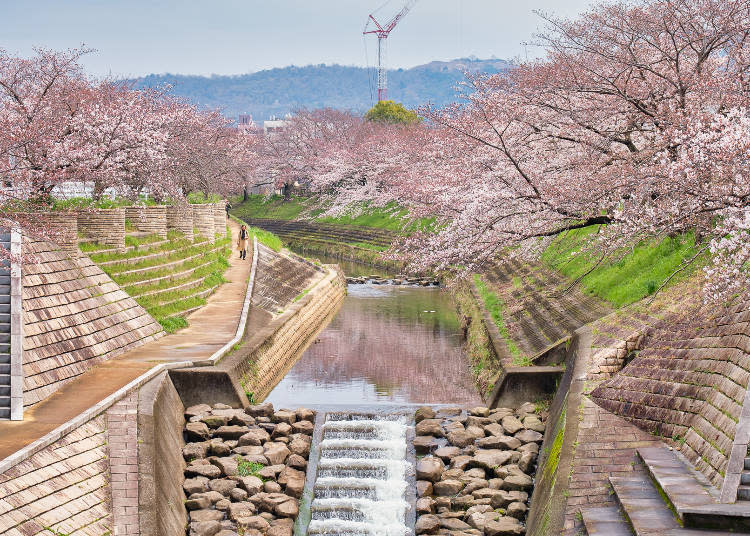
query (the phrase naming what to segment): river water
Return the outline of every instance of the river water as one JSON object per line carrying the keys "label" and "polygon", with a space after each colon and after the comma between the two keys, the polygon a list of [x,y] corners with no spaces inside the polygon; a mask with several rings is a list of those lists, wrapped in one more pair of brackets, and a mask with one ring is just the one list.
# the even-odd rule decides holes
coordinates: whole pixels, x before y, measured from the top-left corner
{"label": "river water", "polygon": [[[481,400],[474,385],[468,361],[462,350],[464,341],[458,318],[449,296],[438,288],[429,288],[369,284],[348,286],[348,295],[336,316],[266,399],[278,407],[333,404],[422,403],[480,404]],[[347,275],[384,274],[383,270],[353,263],[339,262]],[[324,257],[323,262],[338,262]]]}

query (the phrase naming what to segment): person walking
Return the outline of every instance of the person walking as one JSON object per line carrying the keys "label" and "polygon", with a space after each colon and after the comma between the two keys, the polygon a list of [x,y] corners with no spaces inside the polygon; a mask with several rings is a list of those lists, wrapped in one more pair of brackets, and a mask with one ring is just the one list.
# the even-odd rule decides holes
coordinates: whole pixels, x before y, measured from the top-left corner
{"label": "person walking", "polygon": [[228,220],[230,217],[230,210],[232,207],[229,201],[227,199],[225,206],[226,216]]}
{"label": "person walking", "polygon": [[249,238],[247,229],[245,225],[243,224],[240,229],[237,246],[240,253],[240,259],[246,259],[246,256]]}

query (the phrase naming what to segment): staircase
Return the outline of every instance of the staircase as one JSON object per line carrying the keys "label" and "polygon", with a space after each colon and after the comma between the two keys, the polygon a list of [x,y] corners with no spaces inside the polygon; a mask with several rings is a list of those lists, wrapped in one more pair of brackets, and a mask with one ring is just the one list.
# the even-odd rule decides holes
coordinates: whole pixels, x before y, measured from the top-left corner
{"label": "staircase", "polygon": [[[0,420],[9,420],[11,415],[11,357],[10,353],[11,339],[11,333],[10,266],[9,261],[4,260],[0,262]],[[10,251],[10,245],[11,237],[10,233],[0,232],[0,247]]]}
{"label": "staircase", "polygon": [[741,479],[737,494],[737,500],[742,502],[742,500],[746,501],[750,500],[750,447],[744,460],[744,464],[743,471],[741,474]]}
{"label": "staircase", "polygon": [[593,536],[726,536],[741,534],[750,534],[750,503],[741,501],[733,504],[723,504],[718,502],[717,494],[705,478],[687,465],[675,452],[663,447],[638,448],[638,455],[647,469],[647,474],[624,477],[610,477],[609,480],[619,506],[582,508],[580,512],[587,534]]}

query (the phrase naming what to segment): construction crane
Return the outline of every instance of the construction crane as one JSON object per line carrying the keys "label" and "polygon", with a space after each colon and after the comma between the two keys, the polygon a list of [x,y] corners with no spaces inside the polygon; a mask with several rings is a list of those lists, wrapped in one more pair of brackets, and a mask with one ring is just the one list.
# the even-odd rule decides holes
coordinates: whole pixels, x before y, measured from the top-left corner
{"label": "construction crane", "polygon": [[377,11],[369,14],[363,35],[374,34],[378,37],[378,100],[379,102],[387,99],[387,73],[386,50],[386,40],[390,33],[414,6],[418,0],[408,0],[399,12],[385,24],[381,24],[374,16]]}

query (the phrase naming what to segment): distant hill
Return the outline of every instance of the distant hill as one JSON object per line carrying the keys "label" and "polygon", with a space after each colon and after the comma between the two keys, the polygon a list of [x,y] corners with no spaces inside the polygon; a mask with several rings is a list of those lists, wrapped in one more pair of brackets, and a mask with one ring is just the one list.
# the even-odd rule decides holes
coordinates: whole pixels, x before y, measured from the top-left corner
{"label": "distant hill", "polygon": [[[219,109],[228,117],[235,119],[241,113],[250,112],[257,123],[272,116],[281,116],[302,107],[309,108],[332,107],[363,113],[372,105],[368,71],[364,68],[322,64],[299,67],[293,66],[272,69],[244,75],[222,76],[215,75],[210,77],[189,75],[154,74],[133,80],[137,87],[156,87],[170,84],[174,94],[185,97],[197,105]],[[455,99],[455,85],[464,79],[463,71],[497,73],[512,68],[512,63],[500,59],[481,60],[473,58],[464,58],[451,61],[437,61],[407,69],[389,70],[389,98],[403,103],[411,109],[429,101],[438,105],[444,105]],[[373,85],[372,94],[377,94],[372,68],[369,73]]]}

